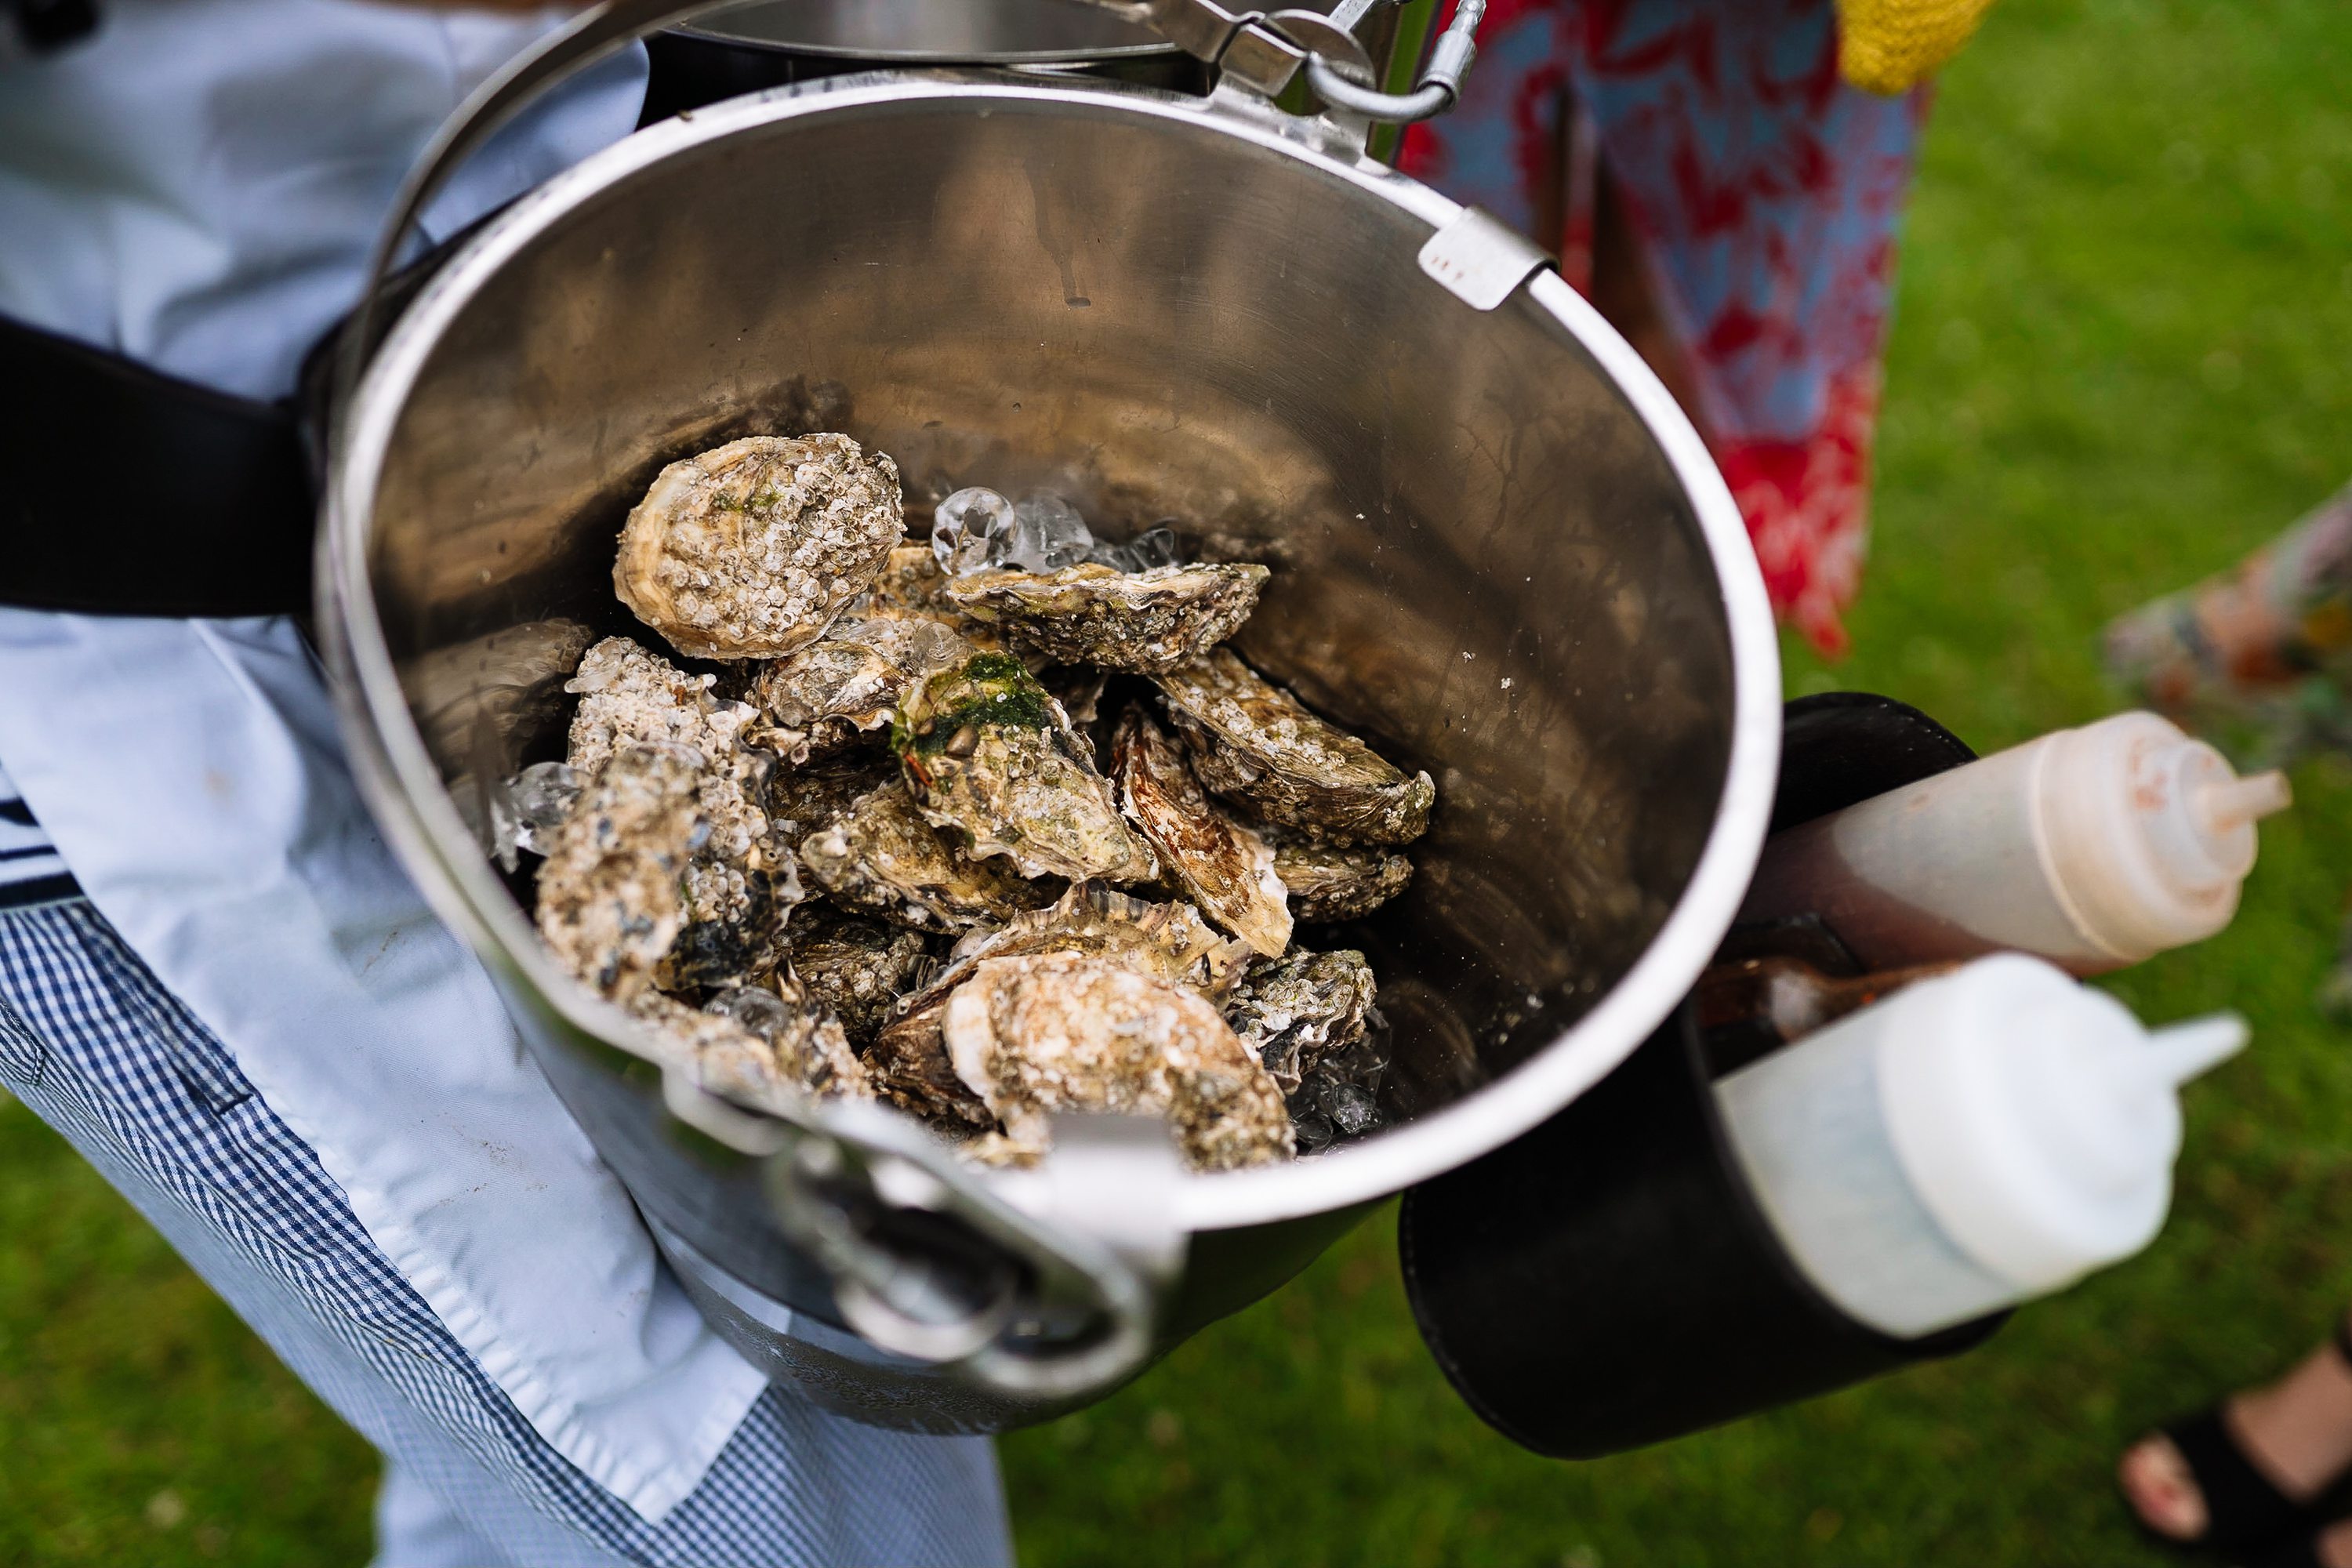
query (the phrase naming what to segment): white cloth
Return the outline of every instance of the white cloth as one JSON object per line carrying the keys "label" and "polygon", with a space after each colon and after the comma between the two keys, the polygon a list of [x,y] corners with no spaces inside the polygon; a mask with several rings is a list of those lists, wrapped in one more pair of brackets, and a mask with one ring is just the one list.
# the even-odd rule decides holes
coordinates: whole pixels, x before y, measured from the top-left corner
{"label": "white cloth", "polygon": [[[249,397],[274,398],[290,391],[302,353],[355,302],[362,267],[398,185],[427,138],[478,82],[560,17],[561,10],[492,16],[354,0],[102,0],[98,35],[56,54],[0,63],[0,312],[125,354],[167,373]],[[642,101],[646,63],[640,50],[596,68],[496,136],[425,212],[423,228],[436,240],[631,130]]]}
{"label": "white cloth", "polygon": [[[373,830],[346,776],[321,680],[289,623],[124,620],[0,611],[0,757],[84,889],[156,973],[221,1038],[269,1104],[314,1147],[372,1237],[551,1447],[649,1520],[690,1491],[764,1385],[759,1373],[713,1337],[664,1268],[627,1197],[528,1060],[478,964],[430,916]],[[0,312],[127,353],[167,372],[254,397],[285,394],[306,347],[356,298],[363,259],[398,181],[430,132],[479,79],[552,18],[488,18],[337,0],[108,0],[99,37],[58,56],[0,66]],[[642,56],[587,78],[503,135],[434,208],[429,226],[443,233],[630,130],[642,91]]]}

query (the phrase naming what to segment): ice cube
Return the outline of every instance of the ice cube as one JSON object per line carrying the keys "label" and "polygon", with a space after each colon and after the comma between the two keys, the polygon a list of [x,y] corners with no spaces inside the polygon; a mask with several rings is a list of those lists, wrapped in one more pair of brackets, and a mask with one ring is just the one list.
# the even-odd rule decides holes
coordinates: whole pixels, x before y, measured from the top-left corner
{"label": "ice cube", "polygon": [[508,785],[508,803],[514,818],[513,838],[517,847],[542,856],[549,852],[555,834],[569,816],[582,790],[582,781],[574,770],[562,762],[544,762],[524,768]]}
{"label": "ice cube", "polygon": [[1370,1094],[1356,1084],[1335,1079],[1326,1079],[1313,1088],[1314,1103],[1325,1113],[1341,1136],[1355,1137],[1377,1129],[1381,1120],[1379,1110]]}
{"label": "ice cube", "polygon": [[1377,1090],[1381,1079],[1391,1062],[1384,1039],[1369,1035],[1325,1059],[1324,1066],[1332,1076],[1356,1084],[1369,1090]]}
{"label": "ice cube", "polygon": [[952,575],[966,575],[1001,563],[998,558],[1015,522],[1014,508],[1002,494],[982,487],[966,487],[943,499],[935,509],[931,544],[934,555],[942,570]]}
{"label": "ice cube", "polygon": [[1137,563],[1129,570],[1146,571],[1177,563],[1180,559],[1176,537],[1172,530],[1163,523],[1138,534],[1126,547]]}
{"label": "ice cube", "polygon": [[1087,558],[1088,562],[1108,566],[1123,573],[1132,573],[1141,569],[1135,552],[1128,544],[1097,540]]}
{"label": "ice cube", "polygon": [[1302,1154],[1312,1153],[1329,1144],[1334,1139],[1335,1130],[1332,1121],[1318,1107],[1294,1099],[1291,1110],[1297,1151]]}
{"label": "ice cube", "polygon": [[1091,531],[1075,507],[1064,498],[1045,492],[1036,492],[1024,498],[1014,508],[1015,522],[1004,545],[998,551],[997,564],[1034,573],[1054,572],[1087,560],[1095,543]]}

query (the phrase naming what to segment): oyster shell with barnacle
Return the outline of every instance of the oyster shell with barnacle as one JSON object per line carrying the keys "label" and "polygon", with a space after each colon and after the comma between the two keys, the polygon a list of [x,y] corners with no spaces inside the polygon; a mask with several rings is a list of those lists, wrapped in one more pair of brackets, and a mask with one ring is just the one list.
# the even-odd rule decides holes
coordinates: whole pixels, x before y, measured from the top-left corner
{"label": "oyster shell with barnacle", "polygon": [[1004,858],[1025,878],[1050,876],[1132,883],[1153,880],[1160,872],[1152,849],[1124,821],[1086,742],[1075,734],[1061,709],[1015,658],[980,653],[950,670],[931,675],[910,693],[890,738],[914,799],[928,821],[956,835],[967,856]]}
{"label": "oyster shell with barnacle", "polygon": [[1244,801],[1271,826],[1345,841],[1402,845],[1426,830],[1435,786],[1425,772],[1409,777],[1358,739],[1314,715],[1290,693],[1265,679],[1229,650],[1222,647],[1175,669],[1154,676],[1172,724],[1191,747],[1195,772],[1203,784],[1219,795]]}
{"label": "oyster shell with barnacle", "polygon": [[1003,1136],[980,1141],[975,1155],[1009,1163],[1034,1160],[1048,1150],[1052,1111],[1085,1110],[1164,1115],[1171,1123],[1186,1163],[1198,1171],[1228,1170],[1289,1157],[1296,1144],[1280,1089],[1211,1004],[1191,990],[1086,954],[1050,953],[984,960],[949,1000],[942,1018],[942,1034],[955,1073],[1003,1125]]}
{"label": "oyster shell with barnacle", "polygon": [[1156,850],[1164,868],[1208,917],[1268,957],[1280,955],[1289,945],[1293,921],[1286,905],[1286,889],[1276,872],[1276,854],[1257,834],[1232,819],[1210,802],[1179,748],[1151,720],[1139,703],[1129,706],[1115,732],[1113,770],[1122,807]]}
{"label": "oyster shell with barnacle", "polygon": [[945,581],[937,591],[940,600],[981,621],[1000,625],[1019,644],[1054,661],[1153,674],[1174,668],[1230,637],[1254,611],[1268,569],[1257,564],[1179,564],[1130,573],[1092,562],[1047,572],[991,570]]}
{"label": "oyster shell with barnacle", "polygon": [[698,759],[697,793],[703,820],[679,879],[687,923],[666,959],[657,983],[670,989],[733,984],[773,966],[780,924],[801,891],[788,850],[769,843],[769,820],[760,803],[772,759],[741,739],[754,714],[746,705],[715,698],[711,675],[689,675],[630,639],[613,637],[590,647],[566,689],[581,697],[568,736],[567,763],[580,778],[596,777],[620,747],[638,742],[685,746]]}
{"label": "oyster shell with barnacle", "polygon": [[853,1046],[866,1046],[892,1017],[899,996],[915,989],[938,965],[923,936],[916,931],[818,905],[794,920],[785,933],[785,956],[790,974],[812,1002],[833,1012]]}
{"label": "oyster shell with barnacle", "polygon": [[625,742],[607,757],[556,833],[538,879],[536,921],[543,942],[568,971],[609,998],[625,1004],[653,990],[657,971],[688,918],[680,884],[707,826],[699,803],[705,768],[699,752],[674,743]]}
{"label": "oyster shell with barnacle", "polygon": [[943,622],[919,617],[843,618],[829,626],[819,638],[788,656],[761,663],[751,679],[747,695],[772,722],[803,737],[812,751],[829,752],[888,723],[910,686],[934,671],[959,664],[975,650]]}
{"label": "oyster shell with barnacle", "polygon": [[846,436],[826,433],[796,437],[754,437],[734,441],[663,468],[625,522],[614,571],[614,589],[625,605],[685,654],[723,659],[774,658],[813,643],[845,606],[873,585],[903,532],[898,470],[887,454],[866,452]]}
{"label": "oyster shell with barnacle", "polygon": [[692,748],[703,760],[698,789],[709,830],[700,850],[711,858],[743,862],[767,830],[766,817],[757,802],[766,759],[743,746],[741,733],[756,716],[747,705],[714,697],[715,676],[688,674],[627,637],[607,637],[589,647],[564,689],[580,698],[568,734],[566,762],[582,779],[593,779],[619,747],[629,742],[666,742]]}
{"label": "oyster shell with barnacle", "polygon": [[944,600],[940,592],[949,580],[928,543],[900,544],[891,549],[869,593],[847,612],[866,619],[923,620],[943,626],[982,652],[1005,652],[1009,647],[1001,628],[972,617]]}
{"label": "oyster shell with barnacle", "polygon": [[1376,981],[1363,954],[1351,949],[1323,952],[1299,952],[1252,965],[1235,987],[1226,1005],[1225,1018],[1287,1096],[1299,1089],[1302,1077],[1328,1058],[1361,1040],[1376,994]]}
{"label": "oyster shell with barnacle", "polygon": [[1288,906],[1296,921],[1305,923],[1333,922],[1360,918],[1398,896],[1412,880],[1412,861],[1402,853],[1375,846],[1349,846],[1297,838],[1274,837],[1274,871],[1288,891]]}
{"label": "oyster shell with barnacle", "polygon": [[867,1099],[874,1092],[838,1022],[783,980],[781,991],[752,985],[722,991],[698,1010],[659,992],[644,993],[631,1009],[660,1030],[688,1056],[698,1086],[711,1093],[778,1114],[791,1114],[794,1095],[836,1095]]}
{"label": "oyster shell with barnacle", "polygon": [[892,779],[852,803],[843,814],[802,839],[798,853],[803,867],[838,903],[919,930],[960,931],[985,921],[1001,921],[1021,911],[1051,903],[1060,886],[1026,881],[997,864],[963,855],[924,816],[902,780]]}
{"label": "oyster shell with barnacle", "polygon": [[761,803],[768,822],[772,841],[781,839],[787,847],[795,846],[809,834],[833,822],[860,798],[897,780],[897,764],[885,753],[860,750],[813,759],[795,765],[774,765],[767,772]]}
{"label": "oyster shell with barnacle", "polygon": [[942,970],[903,997],[866,1053],[868,1065],[878,1083],[896,1099],[983,1126],[989,1121],[984,1110],[961,1086],[946,1057],[940,1022],[948,999],[986,959],[1050,952],[1082,953],[1219,998],[1230,991],[1250,959],[1247,945],[1222,938],[1191,904],[1150,902],[1094,884],[1078,884],[1050,908],[1014,916],[1000,928],[974,930],[958,942]]}
{"label": "oyster shell with barnacle", "polygon": [[667,992],[736,985],[772,972],[782,959],[783,931],[791,909],[803,898],[803,887],[789,858],[781,877],[760,866],[748,867],[696,857],[689,859],[679,879],[686,921],[658,968],[656,984]]}

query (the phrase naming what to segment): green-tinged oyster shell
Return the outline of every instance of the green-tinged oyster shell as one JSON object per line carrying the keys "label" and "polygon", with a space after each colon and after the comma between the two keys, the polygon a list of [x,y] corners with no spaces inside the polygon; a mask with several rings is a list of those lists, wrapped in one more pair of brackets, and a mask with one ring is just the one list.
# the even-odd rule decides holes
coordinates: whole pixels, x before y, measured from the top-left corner
{"label": "green-tinged oyster shell", "polygon": [[842,609],[873,585],[903,531],[898,470],[887,454],[865,451],[845,435],[821,433],[798,437],[752,437],[665,467],[625,524],[614,569],[614,590],[625,605],[684,654],[726,660],[786,655],[814,641]]}
{"label": "green-tinged oyster shell", "polygon": [[1154,880],[1160,870],[1151,848],[1124,821],[1086,742],[1075,734],[1059,707],[1016,658],[1002,654],[981,654],[923,682],[909,698],[892,733],[892,744],[914,798],[929,822],[954,833],[973,858],[1004,857],[1022,876],[1133,882]]}
{"label": "green-tinged oyster shell", "polygon": [[972,1150],[978,1156],[1013,1163],[1036,1159],[1050,1148],[1049,1114],[1062,1110],[1158,1114],[1169,1119],[1186,1163],[1197,1171],[1227,1170],[1288,1158],[1296,1152],[1290,1119],[1279,1089],[1209,1002],[1192,991],[1092,956],[1071,952],[984,960],[948,1001],[941,1028],[956,1076],[993,1112],[1004,1134]]}
{"label": "green-tinged oyster shell", "polygon": [[1279,956],[1289,945],[1293,923],[1285,886],[1276,874],[1276,852],[1255,832],[1233,820],[1211,802],[1176,744],[1153,723],[1139,703],[1129,706],[1113,738],[1114,774],[1123,809],[1154,847],[1165,869],[1211,920],[1244,940],[1262,955]]}
{"label": "green-tinged oyster shell", "polygon": [[940,600],[977,619],[999,625],[1017,642],[1055,661],[1143,674],[1167,671],[1198,656],[1230,637],[1253,613],[1268,570],[1256,564],[1178,564],[1132,574],[1088,562],[1046,574],[995,569],[946,581],[938,591]]}
{"label": "green-tinged oyster shell", "polygon": [[1346,841],[1402,845],[1425,832],[1435,787],[1425,772],[1408,777],[1356,738],[1319,719],[1286,690],[1269,682],[1227,649],[1219,648],[1181,668],[1154,677],[1174,726],[1192,749],[1195,773],[1210,791],[1245,802],[1270,825]]}

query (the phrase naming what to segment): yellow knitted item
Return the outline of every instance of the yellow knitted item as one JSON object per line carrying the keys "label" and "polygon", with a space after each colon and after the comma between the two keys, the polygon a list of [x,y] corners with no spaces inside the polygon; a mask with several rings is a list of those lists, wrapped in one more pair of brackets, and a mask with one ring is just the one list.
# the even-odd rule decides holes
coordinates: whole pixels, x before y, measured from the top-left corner
{"label": "yellow knitted item", "polygon": [[1840,21],[1839,64],[1842,77],[1859,89],[1885,95],[1903,94],[1955,56],[1974,32],[1993,0],[1836,0]]}

